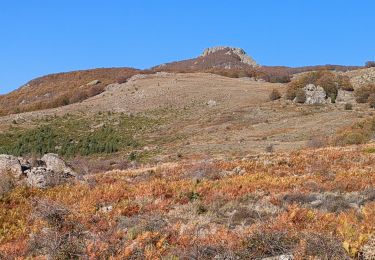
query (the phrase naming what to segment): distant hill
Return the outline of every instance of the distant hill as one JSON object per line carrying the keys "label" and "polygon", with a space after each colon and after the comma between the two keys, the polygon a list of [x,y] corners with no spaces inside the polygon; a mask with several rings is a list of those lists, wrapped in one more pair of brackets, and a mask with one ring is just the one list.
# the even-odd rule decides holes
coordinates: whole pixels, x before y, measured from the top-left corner
{"label": "distant hill", "polygon": [[62,73],[52,74],[34,79],[18,89],[8,94],[0,96],[0,115],[3,114],[13,113],[57,107],[81,101],[89,97],[101,93],[107,85],[119,81],[123,81],[135,74],[141,71],[133,68],[100,68],[98,69],[84,70]]}
{"label": "distant hill", "polygon": [[200,56],[192,59],[168,63],[156,66],[148,70],[140,70],[132,68],[102,68],[61,73],[48,75],[34,79],[18,89],[6,95],[0,95],[0,115],[45,109],[63,106],[69,104],[79,102],[103,92],[107,85],[116,82],[123,83],[130,77],[136,74],[152,73],[159,72],[176,72],[183,73],[202,72],[211,73],[233,78],[250,77],[273,83],[285,83],[289,82],[293,74],[316,70],[328,70],[345,71],[358,69],[363,67],[333,65],[313,66],[294,68],[282,66],[261,66],[241,48],[222,46],[224,47],[214,47],[205,49]]}

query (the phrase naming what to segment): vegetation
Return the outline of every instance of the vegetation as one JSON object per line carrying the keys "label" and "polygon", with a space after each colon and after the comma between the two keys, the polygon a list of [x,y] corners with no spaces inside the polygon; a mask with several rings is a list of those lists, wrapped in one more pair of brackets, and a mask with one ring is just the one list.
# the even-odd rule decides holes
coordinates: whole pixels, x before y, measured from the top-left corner
{"label": "vegetation", "polygon": [[368,142],[374,136],[375,132],[375,118],[370,118],[358,123],[353,124],[353,125],[338,132],[332,139],[332,144],[337,145],[339,145],[343,146],[348,145],[363,144]]}
{"label": "vegetation", "polygon": [[[366,146],[361,149],[351,148],[335,148],[301,151],[288,154],[264,154],[255,159],[231,160],[187,161],[144,168],[87,176],[87,182],[78,182],[41,190],[18,187],[0,199],[0,255],[10,259],[48,257],[56,259],[89,258],[94,259],[176,259],[180,258],[217,259],[248,259],[269,257],[281,254],[292,254],[298,259],[342,259],[358,257],[374,233],[375,211],[375,178],[371,166],[375,154],[364,151],[372,147]],[[243,173],[234,173],[240,168]]]}
{"label": "vegetation", "polygon": [[269,96],[270,100],[272,101],[277,100],[281,98],[281,94],[280,93],[277,89],[273,89]]}
{"label": "vegetation", "polygon": [[48,119],[40,126],[29,129],[25,129],[13,127],[10,131],[0,134],[0,153],[19,155],[42,155],[50,152],[59,154],[65,157],[70,157],[78,155],[107,154],[113,153],[122,150],[131,150],[140,146],[143,140],[137,140],[134,136],[140,134],[153,126],[156,122],[150,119],[143,117],[132,117],[124,115],[111,114],[110,116],[102,114],[96,116],[96,121],[91,118],[81,118],[77,116],[66,116],[63,118],[56,118]]}
{"label": "vegetation", "polygon": [[[32,80],[21,88],[6,95],[0,96],[0,115],[4,115],[12,113],[17,113],[44,109],[58,107],[78,102],[103,92],[106,85],[119,81],[123,81],[135,74],[140,73],[138,70],[129,68],[111,68],[107,69],[98,69],[78,71],[63,73],[49,75]],[[95,80],[99,81],[92,85],[87,84]]]}
{"label": "vegetation", "polygon": [[353,88],[350,82],[349,77],[335,74],[335,73],[328,71],[318,71],[316,72],[309,72],[294,80],[289,84],[287,92],[287,98],[293,100],[296,96],[298,90],[303,88],[309,84],[313,84],[317,86],[321,86],[325,91],[328,98],[330,98],[332,102],[335,102],[336,96],[337,98],[338,89],[342,89],[348,91],[353,91]]}
{"label": "vegetation", "polygon": [[365,67],[369,68],[374,67],[375,67],[375,61],[368,61],[365,63]]}

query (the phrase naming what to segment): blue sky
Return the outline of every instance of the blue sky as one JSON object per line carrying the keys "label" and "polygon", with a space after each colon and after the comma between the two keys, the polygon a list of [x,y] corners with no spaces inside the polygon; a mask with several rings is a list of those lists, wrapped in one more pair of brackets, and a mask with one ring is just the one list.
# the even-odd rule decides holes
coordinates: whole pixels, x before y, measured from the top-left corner
{"label": "blue sky", "polygon": [[244,48],[259,64],[296,66],[322,64],[362,65],[366,60],[375,60],[375,0],[260,0],[256,1],[246,0],[219,1],[215,0],[173,0],[154,1],[138,0],[134,1],[122,0],[66,0],[62,1],[40,0],[0,0],[0,93],[9,92],[35,77],[51,73],[100,67],[116,67],[125,66],[141,68],[147,68],[161,63],[198,56],[205,47],[220,45],[227,45]]}

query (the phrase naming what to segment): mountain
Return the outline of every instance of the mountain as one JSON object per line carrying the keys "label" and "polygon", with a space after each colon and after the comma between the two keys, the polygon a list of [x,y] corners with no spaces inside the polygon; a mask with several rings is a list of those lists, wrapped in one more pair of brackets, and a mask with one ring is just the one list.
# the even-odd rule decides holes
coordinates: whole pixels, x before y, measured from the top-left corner
{"label": "mountain", "polygon": [[180,61],[163,64],[152,68],[152,70],[159,71],[176,71],[180,72],[185,71],[190,71],[195,72],[200,71],[204,71],[212,69],[236,69],[249,70],[255,67],[259,66],[252,57],[248,56],[243,49],[225,46],[218,47],[214,47],[205,49],[199,57],[191,59]]}

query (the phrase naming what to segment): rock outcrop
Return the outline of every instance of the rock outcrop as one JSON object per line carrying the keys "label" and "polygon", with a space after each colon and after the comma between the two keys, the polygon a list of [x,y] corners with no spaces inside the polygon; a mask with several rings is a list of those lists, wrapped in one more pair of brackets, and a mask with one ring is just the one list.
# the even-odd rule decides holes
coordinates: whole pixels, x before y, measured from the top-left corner
{"label": "rock outcrop", "polygon": [[4,155],[0,155],[0,176],[1,178],[2,174],[11,174],[15,179],[19,179],[22,175],[23,173],[21,164],[18,158],[10,155],[6,155],[2,154]]}
{"label": "rock outcrop", "polygon": [[[322,104],[327,104],[331,103],[331,100],[328,98],[327,97],[325,90],[321,87],[320,86],[316,86],[313,84],[308,84],[302,89],[305,91],[305,95],[306,99],[304,103],[307,104],[311,105]],[[294,101],[295,102],[297,102],[296,97]]]}
{"label": "rock outcrop", "polygon": [[65,183],[70,179],[78,175],[56,154],[45,154],[41,159],[37,161],[37,165],[33,167],[30,162],[23,158],[19,158],[9,155],[0,155],[0,178],[6,177],[2,175],[11,174],[13,179],[16,184],[25,183],[27,186],[35,188],[43,188],[50,187]]}
{"label": "rock outcrop", "polygon": [[237,55],[240,59],[242,63],[255,67],[259,66],[258,65],[255,61],[254,59],[247,55],[247,54],[243,49],[239,48],[224,46],[216,46],[218,47],[214,47],[206,48],[201,56],[204,57],[217,52],[222,51],[226,51],[225,55]]}
{"label": "rock outcrop", "polygon": [[47,154],[45,154],[41,159],[41,161],[45,163],[46,167],[46,170],[49,171],[59,174],[66,174],[74,176],[76,176],[76,174],[65,162],[65,161],[60,158],[57,154],[49,153]]}
{"label": "rock outcrop", "polygon": [[323,104],[330,103],[330,100],[325,97],[327,96],[325,91],[322,87],[313,85],[314,84],[309,84],[304,88],[305,92],[306,98],[305,104]]}

